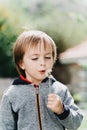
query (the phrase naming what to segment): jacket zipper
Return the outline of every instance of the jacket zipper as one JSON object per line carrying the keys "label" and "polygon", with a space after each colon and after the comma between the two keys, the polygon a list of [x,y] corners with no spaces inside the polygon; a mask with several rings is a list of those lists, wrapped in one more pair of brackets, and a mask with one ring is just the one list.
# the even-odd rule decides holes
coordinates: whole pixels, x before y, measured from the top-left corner
{"label": "jacket zipper", "polygon": [[36,103],[37,107],[38,117],[39,129],[42,130],[42,125],[41,116],[40,109],[40,105],[39,92],[39,86],[35,85],[34,86],[36,90]]}

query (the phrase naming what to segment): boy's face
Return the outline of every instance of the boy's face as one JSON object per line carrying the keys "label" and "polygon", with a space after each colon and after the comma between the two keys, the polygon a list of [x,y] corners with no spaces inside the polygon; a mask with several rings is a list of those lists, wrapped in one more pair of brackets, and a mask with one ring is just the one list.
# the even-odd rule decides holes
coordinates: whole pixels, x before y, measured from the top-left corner
{"label": "boy's face", "polygon": [[44,49],[44,44],[42,43],[38,43],[38,44],[37,46],[32,48],[28,48],[25,50],[25,54],[24,55],[23,60],[20,66],[24,71],[25,69],[26,78],[35,84],[39,85],[37,84],[41,83],[42,80],[46,78],[46,74],[48,70],[52,69],[53,63],[52,48],[50,45],[47,45],[46,49]]}

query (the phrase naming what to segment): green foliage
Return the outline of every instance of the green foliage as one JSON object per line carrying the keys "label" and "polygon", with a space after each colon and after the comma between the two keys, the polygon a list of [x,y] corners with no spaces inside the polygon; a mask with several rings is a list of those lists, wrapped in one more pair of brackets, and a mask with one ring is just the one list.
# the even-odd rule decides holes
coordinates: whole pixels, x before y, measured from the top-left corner
{"label": "green foliage", "polygon": [[12,76],[14,72],[13,58],[12,55],[12,45],[16,38],[17,34],[15,32],[14,34],[15,30],[14,31],[13,26],[8,20],[6,16],[1,13],[0,16],[1,16],[0,23],[0,76],[5,77],[12,77]]}
{"label": "green foliage", "polygon": [[76,93],[73,95],[74,100],[77,104],[81,102],[82,100],[81,101],[82,98],[80,94]]}

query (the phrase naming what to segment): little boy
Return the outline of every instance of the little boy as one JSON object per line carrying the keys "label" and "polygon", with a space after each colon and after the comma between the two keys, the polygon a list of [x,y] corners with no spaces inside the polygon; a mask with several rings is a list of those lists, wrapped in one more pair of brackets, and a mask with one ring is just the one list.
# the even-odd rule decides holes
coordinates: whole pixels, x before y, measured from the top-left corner
{"label": "little boy", "polygon": [[3,96],[1,103],[1,116],[0,114],[1,122],[0,126],[2,129],[0,130],[66,130],[64,129],[72,130],[76,130],[80,125],[82,121],[83,117],[81,113],[79,108],[75,105],[74,101],[67,87],[58,81],[51,75],[50,74],[53,66],[56,60],[56,46],[52,38],[43,32],[37,30],[34,30],[30,31],[25,31],[18,37],[14,46],[14,59],[16,67],[20,76],[16,79],[14,81],[11,86],[7,89]]}

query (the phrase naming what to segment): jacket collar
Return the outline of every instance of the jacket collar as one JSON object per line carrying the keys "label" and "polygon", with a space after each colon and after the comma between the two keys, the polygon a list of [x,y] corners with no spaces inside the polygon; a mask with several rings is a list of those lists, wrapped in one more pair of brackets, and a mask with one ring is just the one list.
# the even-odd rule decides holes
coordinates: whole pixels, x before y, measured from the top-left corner
{"label": "jacket collar", "polygon": [[[22,75],[21,74],[18,78],[13,81],[12,85],[25,85],[32,84],[32,82],[28,80]],[[41,82],[43,83],[49,80],[49,78],[47,77]],[[52,75],[51,78],[50,78],[53,83],[55,80],[55,79]]]}

